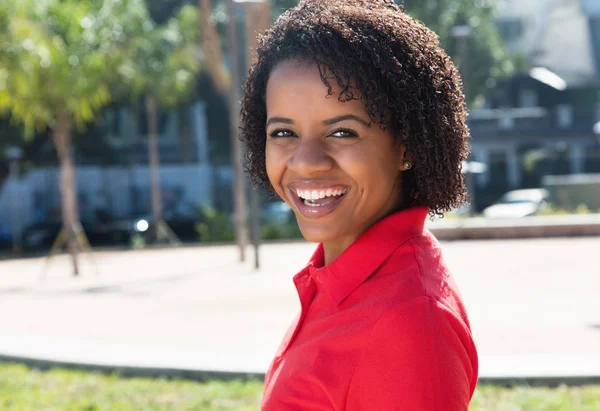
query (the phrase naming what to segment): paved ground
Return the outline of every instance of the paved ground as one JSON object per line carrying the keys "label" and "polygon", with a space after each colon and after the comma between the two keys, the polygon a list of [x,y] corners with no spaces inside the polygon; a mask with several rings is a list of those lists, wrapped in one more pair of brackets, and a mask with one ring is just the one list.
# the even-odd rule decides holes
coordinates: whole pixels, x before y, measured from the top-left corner
{"label": "paved ground", "polygon": [[[85,263],[83,277],[71,278],[67,259],[62,256],[53,258],[44,277],[39,276],[44,266],[44,259],[0,261],[0,354],[76,362],[85,361],[99,364],[251,372],[264,372],[283,334],[299,307],[291,278],[305,263],[315,247],[308,243],[265,245],[260,252],[263,266],[259,272],[253,271],[250,263],[238,265],[236,248],[228,246],[121,252],[99,252],[94,254],[100,274],[95,274],[91,264]],[[481,357],[481,376],[488,377],[555,376],[600,376],[600,267],[596,259],[600,251],[600,238],[449,242],[442,243],[446,258],[462,290]]]}

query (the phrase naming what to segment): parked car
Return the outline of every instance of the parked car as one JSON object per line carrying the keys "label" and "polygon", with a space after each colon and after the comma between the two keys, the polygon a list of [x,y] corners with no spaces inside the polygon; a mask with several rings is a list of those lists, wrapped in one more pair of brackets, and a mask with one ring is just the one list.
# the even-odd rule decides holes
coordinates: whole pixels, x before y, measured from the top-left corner
{"label": "parked car", "polygon": [[[195,225],[202,221],[202,215],[199,208],[189,203],[184,202],[176,204],[178,206],[163,208],[162,215],[163,219],[180,241],[194,241],[198,239],[198,234]],[[130,230],[130,236],[136,233],[141,234],[146,233],[154,223],[154,219],[151,213],[146,213],[133,218],[126,223]]]}
{"label": "parked car", "polygon": [[1,225],[0,226],[0,249],[9,248],[12,246],[12,237],[10,231],[6,228]]}
{"label": "parked car", "polygon": [[548,205],[549,192],[545,189],[523,189],[510,191],[505,194],[495,203],[483,211],[484,217],[491,218],[519,218],[534,215],[545,209]]}
{"label": "parked car", "polygon": [[22,234],[22,244],[24,249],[35,249],[50,248],[61,230],[62,223],[58,221],[38,221],[25,228]]}
{"label": "parked car", "polygon": [[[81,220],[82,227],[91,245],[103,245],[126,244],[130,237],[130,231],[128,227],[123,226],[117,222],[111,221],[97,221]],[[40,249],[46,249],[51,247],[59,234],[62,227],[62,221],[58,220],[42,220],[33,223],[25,228],[22,234],[22,244],[25,250]]]}

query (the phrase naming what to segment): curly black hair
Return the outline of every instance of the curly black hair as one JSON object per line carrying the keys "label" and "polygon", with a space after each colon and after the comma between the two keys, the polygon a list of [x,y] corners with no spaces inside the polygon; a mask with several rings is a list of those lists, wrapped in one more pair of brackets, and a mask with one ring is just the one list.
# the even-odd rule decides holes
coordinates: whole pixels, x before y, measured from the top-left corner
{"label": "curly black hair", "polygon": [[267,176],[265,160],[266,128],[266,89],[270,74],[278,63],[292,59],[301,59],[313,62],[318,66],[324,84],[332,95],[331,79],[335,79],[342,91],[338,97],[341,102],[358,99],[364,103],[372,122],[392,131],[396,139],[401,139],[415,166],[402,174],[405,207],[421,205],[429,208],[431,216],[438,215],[457,207],[467,199],[461,168],[469,153],[468,144],[469,132],[466,122],[467,112],[460,78],[457,70],[445,51],[441,49],[436,34],[409,16],[391,0],[302,0],[299,5],[283,14],[267,32],[260,36],[257,61],[251,69],[245,84],[241,112],[241,139],[245,144],[245,168],[256,185],[263,185],[269,194],[275,193]]}

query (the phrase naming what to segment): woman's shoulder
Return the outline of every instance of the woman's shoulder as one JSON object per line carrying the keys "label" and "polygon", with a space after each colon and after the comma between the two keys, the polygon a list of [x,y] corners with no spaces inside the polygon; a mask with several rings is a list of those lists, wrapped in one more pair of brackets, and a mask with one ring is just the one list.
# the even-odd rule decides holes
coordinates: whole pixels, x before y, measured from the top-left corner
{"label": "woman's shoulder", "polygon": [[421,299],[429,299],[438,303],[452,312],[469,327],[468,321],[461,293],[453,276],[444,259],[443,253],[438,241],[426,230],[423,234],[412,237],[395,250],[379,269],[380,279],[388,283],[388,292],[397,294],[392,300],[399,304],[419,301]]}
{"label": "woman's shoulder", "polygon": [[[410,409],[465,409],[475,389],[478,372],[478,355],[470,330],[457,316],[438,301],[428,297],[419,297],[389,308],[374,325],[360,362],[355,371],[349,394],[349,400],[353,402],[362,401],[365,391],[377,398],[381,395],[388,394],[383,401],[388,408],[390,404],[397,404],[410,398],[415,407]],[[388,386],[381,388],[382,383]]]}

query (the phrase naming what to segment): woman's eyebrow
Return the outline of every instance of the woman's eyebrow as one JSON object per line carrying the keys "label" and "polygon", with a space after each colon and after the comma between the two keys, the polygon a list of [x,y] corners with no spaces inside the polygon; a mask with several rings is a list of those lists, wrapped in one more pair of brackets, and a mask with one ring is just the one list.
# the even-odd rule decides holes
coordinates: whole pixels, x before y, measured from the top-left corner
{"label": "woman's eyebrow", "polygon": [[294,124],[294,122],[292,119],[281,117],[272,117],[266,122],[266,126],[267,128],[270,124],[277,123],[290,124]]}
{"label": "woman's eyebrow", "polygon": [[344,115],[336,117],[323,121],[323,124],[329,126],[327,125],[332,125],[345,120],[354,120],[360,123],[366,127],[370,127],[370,122],[366,121],[363,119],[355,115],[351,114],[346,114],[348,115]]}
{"label": "woman's eyebrow", "polygon": [[[323,121],[323,125],[329,126],[346,120],[353,120],[358,122],[366,127],[370,127],[370,122],[366,121],[358,116],[351,114],[346,114],[348,115],[343,115],[331,118]],[[273,123],[294,124],[294,122],[292,119],[283,117],[270,117],[266,123],[267,127]]]}

